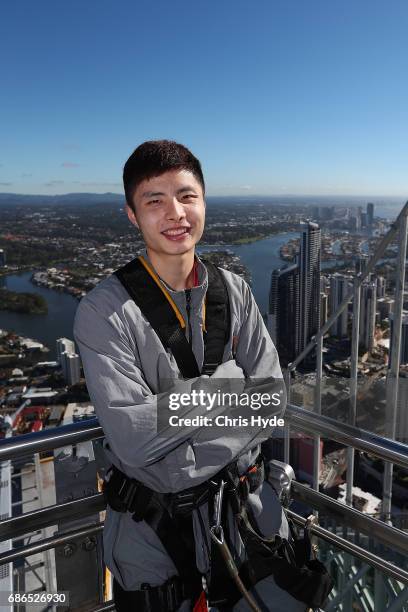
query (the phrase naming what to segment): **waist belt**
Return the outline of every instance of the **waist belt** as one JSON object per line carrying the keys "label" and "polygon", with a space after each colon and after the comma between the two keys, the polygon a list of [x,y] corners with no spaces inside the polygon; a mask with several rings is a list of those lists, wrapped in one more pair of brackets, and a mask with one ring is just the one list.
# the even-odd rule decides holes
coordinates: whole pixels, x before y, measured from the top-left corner
{"label": "waist belt", "polygon": [[264,478],[263,458],[259,456],[256,462],[245,475],[239,476],[236,462],[231,464],[212,479],[194,487],[172,494],[162,494],[154,491],[139,481],[128,477],[113,465],[104,484],[104,495],[106,503],[117,512],[131,512],[133,520],[137,522],[144,520],[155,532],[174,564],[186,591],[193,601],[198,598],[202,589],[202,578],[196,567],[195,548],[192,520],[192,511],[207,501],[211,502],[222,478],[228,478],[231,482],[231,474],[234,481],[233,488],[244,499],[259,487]]}
{"label": "waist belt", "polygon": [[[192,520],[192,511],[208,501],[209,516],[212,521],[215,494],[222,479],[226,484],[226,502],[222,510],[222,519],[228,540],[228,523],[226,511],[229,506],[235,517],[248,557],[238,572],[248,589],[268,575],[272,575],[278,585],[297,599],[313,607],[321,607],[325,602],[333,584],[323,565],[316,559],[311,560],[311,546],[307,534],[300,539],[289,519],[292,535],[290,542],[277,535],[269,539],[263,537],[258,531],[257,523],[247,502],[248,495],[256,490],[264,480],[265,470],[261,454],[244,475],[239,475],[236,462],[229,465],[211,479],[198,486],[173,494],[162,494],[154,491],[137,480],[128,477],[116,467],[112,467],[104,487],[104,493],[107,504],[118,512],[132,512],[134,521],[144,520],[156,533],[173,562],[184,586],[183,597],[197,601],[202,591],[201,576],[196,568],[195,547]],[[217,603],[220,610],[229,610],[241,596],[226,572],[216,551],[211,549],[211,573],[209,593],[210,602]],[[163,593],[157,591],[161,598]]]}
{"label": "waist belt", "polygon": [[115,603],[118,609],[145,612],[176,612],[183,601],[192,597],[191,588],[187,588],[177,575],[167,580],[163,585],[152,587],[147,584],[142,584],[140,590],[127,591],[122,588],[115,578],[113,584],[113,594]]}
{"label": "waist belt", "polygon": [[209,480],[197,486],[174,493],[161,494],[151,489],[139,481],[129,477],[116,467],[112,466],[108,473],[108,479],[104,485],[104,494],[106,503],[114,510],[118,512],[129,512],[133,514],[132,518],[137,522],[143,520],[150,521],[153,514],[159,511],[166,511],[171,517],[191,515],[192,511],[208,501],[211,492],[215,491],[221,478],[227,474],[230,484],[234,478],[234,487],[238,492],[241,499],[245,501],[249,493],[255,491],[260,485],[264,479],[264,466],[261,454],[244,475],[239,476],[237,462],[233,463]]}

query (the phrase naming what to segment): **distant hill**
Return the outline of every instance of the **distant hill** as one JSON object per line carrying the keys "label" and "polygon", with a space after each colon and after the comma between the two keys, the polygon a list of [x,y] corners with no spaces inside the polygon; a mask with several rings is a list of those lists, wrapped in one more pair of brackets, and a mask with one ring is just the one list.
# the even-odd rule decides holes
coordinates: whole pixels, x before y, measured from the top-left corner
{"label": "distant hill", "polygon": [[124,201],[124,195],[109,192],[104,194],[88,193],[72,193],[61,195],[25,195],[9,193],[0,193],[0,206],[4,205],[23,204],[33,205],[84,204],[110,204],[115,203],[122,204]]}
{"label": "distant hill", "polygon": [[[232,196],[206,196],[206,202],[211,206],[250,206],[256,204],[277,204],[285,206],[297,205],[304,206],[348,206],[352,207],[359,206],[365,206],[368,201],[374,202],[376,206],[395,208],[399,211],[402,207],[406,198],[391,196],[338,196],[330,195],[326,196],[320,195],[315,196],[311,195],[241,195]],[[59,195],[25,195],[10,193],[0,193],[0,207],[5,206],[26,204],[31,205],[74,205],[113,204],[124,205],[124,195],[110,192],[101,194],[93,193],[71,193]]]}

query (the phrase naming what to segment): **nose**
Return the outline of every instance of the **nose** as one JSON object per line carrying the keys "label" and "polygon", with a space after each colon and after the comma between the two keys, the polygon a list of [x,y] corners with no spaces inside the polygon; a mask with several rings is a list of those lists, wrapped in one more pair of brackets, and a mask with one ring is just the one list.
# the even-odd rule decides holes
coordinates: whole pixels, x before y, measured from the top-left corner
{"label": "nose", "polygon": [[180,201],[175,197],[169,200],[169,204],[167,208],[167,220],[176,220],[178,221],[186,217],[186,213],[184,207]]}

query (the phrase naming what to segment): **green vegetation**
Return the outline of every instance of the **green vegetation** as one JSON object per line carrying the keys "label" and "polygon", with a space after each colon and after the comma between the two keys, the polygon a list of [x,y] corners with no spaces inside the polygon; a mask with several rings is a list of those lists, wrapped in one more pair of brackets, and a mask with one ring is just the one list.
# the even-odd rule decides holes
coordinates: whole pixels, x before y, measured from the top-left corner
{"label": "green vegetation", "polygon": [[232,241],[232,244],[247,244],[255,242],[263,239],[274,233],[272,232],[269,234],[262,234],[245,238],[240,238]]}
{"label": "green vegetation", "polygon": [[21,293],[10,291],[0,287],[0,310],[6,310],[19,313],[30,314],[47,314],[48,310],[47,302],[41,295],[34,293]]}
{"label": "green vegetation", "polygon": [[62,262],[72,260],[72,249],[66,247],[60,248],[46,240],[42,240],[36,244],[31,244],[26,240],[16,240],[10,241],[5,239],[0,236],[0,247],[6,251],[7,257],[7,264],[10,266],[28,267],[32,269],[36,267],[47,267],[53,265],[58,262]]}

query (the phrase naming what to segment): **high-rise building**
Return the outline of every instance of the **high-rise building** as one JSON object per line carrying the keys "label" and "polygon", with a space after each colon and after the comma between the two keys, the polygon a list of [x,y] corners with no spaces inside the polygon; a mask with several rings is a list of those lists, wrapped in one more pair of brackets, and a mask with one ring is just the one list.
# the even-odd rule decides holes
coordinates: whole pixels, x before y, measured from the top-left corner
{"label": "high-rise building", "polygon": [[[338,273],[333,273],[330,278],[330,316],[335,312],[349,291],[351,286],[351,279],[349,276]],[[331,335],[341,338],[348,336],[348,306],[343,311],[337,318],[331,327],[330,330]]]}
{"label": "high-rise building", "polygon": [[321,231],[318,225],[311,222],[309,222],[303,225],[301,234],[299,258],[299,307],[300,311],[299,322],[299,327],[297,339],[297,353],[302,352],[309,342],[312,336],[316,334],[320,326],[320,282],[321,260]]}
{"label": "high-rise building", "polygon": [[385,298],[386,292],[386,279],[382,276],[378,276],[377,279],[377,298]]}
{"label": "high-rise building", "polygon": [[63,352],[61,356],[62,365],[62,369],[64,377],[68,385],[73,385],[77,384],[80,380],[80,359],[79,355],[75,353]]}
{"label": "high-rise building", "polygon": [[5,266],[6,264],[6,254],[4,250],[2,249],[0,249],[0,268]]}
{"label": "high-rise building", "polygon": [[322,274],[321,273],[320,282],[320,292],[327,293],[329,292],[330,288],[330,282],[329,277]]}
{"label": "high-rise building", "polygon": [[374,348],[375,334],[376,310],[376,281],[366,281],[361,286],[361,296],[360,319],[360,325],[359,342],[362,349],[366,351],[370,351]]}
{"label": "high-rise building", "polygon": [[[408,311],[403,311],[402,319],[401,334],[400,359],[400,365],[404,364],[408,364]],[[391,340],[390,342],[389,363],[389,368],[391,365],[391,360],[393,344],[394,315],[391,312],[390,319],[391,328],[390,331],[390,336]]]}
{"label": "high-rise building", "polygon": [[274,270],[271,277],[271,283],[269,299],[268,329],[277,349],[282,364],[286,365],[295,359],[296,355],[296,345],[298,333],[299,321],[299,268],[297,264],[293,264],[283,269]]}
{"label": "high-rise building", "polygon": [[58,361],[61,366],[62,366],[62,357],[61,357],[64,352],[71,353],[75,353],[75,342],[66,338],[59,338],[56,342],[57,361]]}
{"label": "high-rise building", "polygon": [[366,214],[366,224],[369,229],[372,229],[373,225],[374,217],[374,204],[372,203],[367,203]]}
{"label": "high-rise building", "polygon": [[367,266],[369,261],[369,256],[365,254],[359,254],[354,258],[354,262],[355,268],[357,274],[362,273],[363,273]]}
{"label": "high-rise building", "polygon": [[380,321],[381,321],[387,318],[389,319],[394,305],[394,300],[390,298],[384,297],[380,297],[382,298],[377,298],[377,309],[380,315]]}
{"label": "high-rise building", "polygon": [[328,296],[326,293],[322,292],[320,294],[320,326],[322,327],[327,322],[328,318],[328,314],[329,310],[328,305]]}
{"label": "high-rise building", "polygon": [[362,208],[360,207],[358,207],[356,212],[355,219],[356,217],[355,226],[356,231],[357,231],[361,230],[362,224]]}

